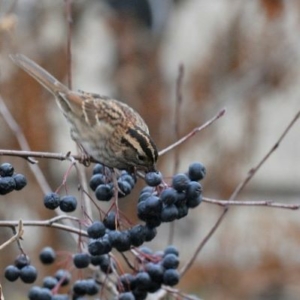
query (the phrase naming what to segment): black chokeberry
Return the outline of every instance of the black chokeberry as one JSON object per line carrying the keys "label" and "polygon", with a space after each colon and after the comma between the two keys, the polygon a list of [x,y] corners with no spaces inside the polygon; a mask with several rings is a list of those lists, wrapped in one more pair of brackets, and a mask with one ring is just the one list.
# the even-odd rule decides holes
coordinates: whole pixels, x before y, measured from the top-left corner
{"label": "black chokeberry", "polygon": [[64,269],[60,269],[55,273],[55,277],[60,283],[61,281],[61,286],[64,286],[69,284],[71,277],[71,276],[70,272]]}
{"label": "black chokeberry", "polygon": [[145,174],[145,180],[146,184],[152,187],[155,187],[159,185],[162,181],[162,174],[159,172],[149,172]]}
{"label": "black chokeberry", "polygon": [[122,180],[119,179],[118,182],[118,189],[119,187],[118,196],[120,198],[122,198],[130,194],[132,190],[132,186],[131,185],[128,181]]}
{"label": "black chokeberry", "polygon": [[169,253],[164,256],[162,261],[161,262],[162,266],[166,269],[176,269],[178,267],[179,263],[179,261],[178,256],[172,253]]}
{"label": "black chokeberry", "polygon": [[173,254],[177,256],[179,256],[179,251],[176,246],[172,245],[168,245],[164,250],[164,256],[168,254]]}
{"label": "black chokeberry", "polygon": [[30,259],[27,255],[23,254],[19,254],[21,255],[18,255],[14,262],[15,266],[20,269],[21,269],[25,266],[26,266],[30,264]]}
{"label": "black chokeberry", "polygon": [[108,201],[113,197],[114,193],[113,185],[111,184],[101,184],[96,188],[95,193],[96,198],[100,201]]}
{"label": "black chokeberry", "polygon": [[50,290],[54,288],[58,283],[58,282],[57,278],[50,276],[46,276],[45,278],[44,276],[43,283],[43,287],[48,288]]}
{"label": "black chokeberry", "polygon": [[206,170],[205,166],[201,163],[197,162],[190,164],[188,171],[188,175],[190,179],[190,180],[194,181],[198,181],[203,179],[204,178],[206,174]]}
{"label": "black chokeberry", "polygon": [[5,270],[4,275],[7,280],[12,282],[18,279],[20,274],[20,268],[19,270],[16,266],[12,265],[10,265],[5,268]]}
{"label": "black chokeberry", "polygon": [[187,188],[190,181],[190,180],[187,175],[186,175],[183,173],[179,173],[174,176],[172,180],[172,184],[173,188],[179,192],[185,191]]}
{"label": "black chokeberry", "polygon": [[164,271],[163,282],[164,284],[169,286],[173,286],[177,284],[178,284],[180,277],[179,272],[177,270],[173,269],[168,269]]}
{"label": "black chokeberry", "polygon": [[106,181],[106,177],[103,174],[99,173],[101,174],[96,173],[98,174],[94,174],[91,178],[89,183],[90,187],[94,192],[98,186],[102,184],[105,184],[107,180]]}
{"label": "black chokeberry", "polygon": [[94,221],[87,229],[87,233],[90,238],[96,239],[104,236],[106,228],[103,222],[98,221]]}
{"label": "black chokeberry", "polygon": [[73,262],[76,268],[80,269],[88,267],[91,261],[91,258],[89,254],[87,253],[76,253],[73,257]]}
{"label": "black chokeberry", "polygon": [[27,184],[27,182],[26,177],[22,174],[15,174],[11,177],[14,179],[15,183],[15,190],[19,191],[20,190],[24,188]]}
{"label": "black chokeberry", "polygon": [[44,264],[52,264],[54,261],[56,257],[56,254],[52,247],[46,247],[44,248],[43,248],[39,255],[40,261]]}
{"label": "black chokeberry", "polygon": [[58,207],[59,207],[61,199],[59,194],[52,192],[48,193],[44,196],[44,206],[48,209],[54,210],[55,209]]}
{"label": "black chokeberry", "polygon": [[175,203],[177,199],[177,192],[172,188],[166,188],[161,192],[160,197],[163,203],[167,205],[170,205]]}
{"label": "black chokeberry", "polygon": [[4,163],[0,165],[0,176],[4,177],[8,176],[9,177],[13,175],[14,171],[14,167],[9,163]]}
{"label": "black chokeberry", "polygon": [[16,189],[16,185],[15,180],[14,181],[13,177],[7,176],[5,177],[0,177],[0,195],[4,195],[9,193]]}
{"label": "black chokeberry", "polygon": [[77,204],[77,200],[74,196],[70,195],[66,195],[62,197],[61,196],[61,200],[59,204],[60,209],[64,212],[72,212],[76,210]]}
{"label": "black chokeberry", "polygon": [[162,223],[163,222],[171,222],[178,218],[178,211],[177,207],[173,204],[170,205],[164,205],[160,215]]}
{"label": "black chokeberry", "polygon": [[37,271],[35,267],[31,265],[27,265],[20,269],[20,279],[25,283],[32,283],[36,280],[37,276]]}

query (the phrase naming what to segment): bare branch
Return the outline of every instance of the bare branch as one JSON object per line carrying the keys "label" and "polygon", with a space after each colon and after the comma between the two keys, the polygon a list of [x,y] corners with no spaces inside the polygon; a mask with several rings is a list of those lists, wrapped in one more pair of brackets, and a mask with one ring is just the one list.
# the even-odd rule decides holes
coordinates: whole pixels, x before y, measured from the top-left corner
{"label": "bare branch", "polygon": [[226,200],[219,200],[208,198],[204,197],[206,198],[203,198],[203,202],[214,204],[224,207],[231,206],[261,206],[275,208],[280,208],[285,209],[296,210],[300,209],[300,204],[291,204],[279,203],[269,200],[260,200],[246,201]]}
{"label": "bare branch", "polygon": [[201,131],[210,125],[225,114],[226,110],[224,107],[218,114],[208,121],[202,125],[193,129],[192,131],[185,136],[180,139],[174,143],[164,149],[160,151],[159,152],[159,156],[161,156],[180,145],[181,144],[192,137],[197,133]]}

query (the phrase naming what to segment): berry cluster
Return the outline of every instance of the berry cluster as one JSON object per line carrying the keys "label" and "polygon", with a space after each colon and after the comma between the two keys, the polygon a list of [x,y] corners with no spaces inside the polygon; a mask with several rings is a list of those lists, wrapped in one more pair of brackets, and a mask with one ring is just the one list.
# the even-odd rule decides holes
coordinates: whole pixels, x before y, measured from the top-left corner
{"label": "berry cluster", "polygon": [[177,270],[179,264],[178,251],[174,246],[168,246],[164,251],[160,251],[154,254],[151,249],[144,247],[138,249],[140,260],[141,258],[140,270],[139,270],[133,274],[127,273],[120,276],[118,281],[119,299],[122,300],[141,300],[146,299],[148,293],[153,293],[159,290],[162,285],[173,286],[179,282],[179,273]]}
{"label": "berry cluster", "polygon": [[[173,246],[169,246],[163,251],[154,252],[150,249],[142,246],[146,242],[153,240],[157,233],[157,227],[164,222],[170,222],[185,217],[190,210],[198,206],[202,200],[202,185],[198,182],[205,177],[206,171],[202,163],[192,163],[187,172],[174,175],[169,185],[164,181],[161,172],[150,172],[144,175],[147,186],[141,190],[137,206],[137,212],[139,219],[146,223],[129,226],[130,222],[120,216],[119,212],[109,211],[101,221],[96,220],[86,227],[87,240],[81,236],[81,242],[86,242],[86,249],[72,255],[73,268],[80,270],[81,277],[77,280],[71,278],[71,273],[66,269],[60,269],[52,276],[45,276],[42,286],[32,286],[27,297],[31,300],[54,300],[81,299],[101,293],[100,289],[105,288],[105,283],[109,275],[109,281],[115,284],[119,300],[142,300],[147,298],[148,293],[153,293],[159,290],[163,285],[171,287],[179,283],[180,275],[177,269],[179,264],[179,251]],[[131,174],[126,171],[121,171],[117,174],[113,174],[111,170],[100,164],[95,164],[90,182],[90,187],[95,193],[95,197],[100,201],[110,201],[115,195],[116,182],[118,186],[118,199],[130,194],[136,183],[137,179],[135,174]],[[30,264],[28,256],[20,255],[15,264],[7,267],[5,271],[5,277],[12,282],[19,278],[26,283],[33,283],[37,277],[37,270]],[[58,208],[67,213],[75,211],[77,204],[77,198],[71,195],[60,196],[58,193],[52,192],[45,195],[44,200],[45,207],[52,210]],[[132,273],[120,273],[119,263],[112,251],[124,252],[130,250],[135,260],[131,265]],[[56,253],[51,247],[45,247],[40,254],[41,263],[48,265],[56,261]],[[8,177],[8,173],[13,179],[13,169],[9,172],[9,164],[2,164],[0,168],[0,179]],[[71,284],[71,279],[72,283],[68,294],[59,294],[60,287]],[[84,269],[89,268],[93,269],[93,273],[89,272],[87,277]],[[106,277],[105,282],[101,282],[103,273]]]}
{"label": "berry cluster", "polygon": [[9,193],[13,191],[13,190],[17,190],[18,191],[22,189],[27,185],[27,181],[24,175],[16,173],[14,173],[14,167],[9,163],[4,163],[0,165],[0,195],[4,195]]}
{"label": "berry cluster", "polygon": [[111,211],[102,222],[96,221],[91,225],[87,228],[87,232],[90,239],[88,246],[89,253],[93,256],[97,256],[107,254],[114,248],[120,252],[128,251],[132,246],[137,247],[141,245],[145,242],[151,241],[155,237],[157,232],[155,228],[140,224],[136,225],[129,229],[121,231],[116,230],[116,226],[117,222],[115,213]]}
{"label": "berry cluster", "polygon": [[[90,187],[95,193],[96,198],[100,201],[107,201],[111,200],[114,195],[114,190],[113,175],[110,169],[107,168],[100,164],[96,164],[93,170],[93,175],[90,180]],[[136,178],[134,174],[131,174],[124,170],[117,174],[118,194],[118,198],[122,198],[130,194],[134,187],[136,183]]]}
{"label": "berry cluster", "polygon": [[30,264],[30,260],[28,256],[21,254],[15,260],[14,265],[10,265],[6,267],[5,272],[5,278],[11,282],[15,281],[19,278],[25,283],[32,283],[36,280],[37,276],[37,271],[35,267]]}
{"label": "berry cluster", "polygon": [[202,186],[198,181],[202,180],[205,176],[206,172],[205,167],[200,163],[194,163],[189,166],[188,174],[180,173],[173,176],[171,186],[162,186],[162,178],[160,173],[149,173],[145,175],[145,180],[148,185],[140,191],[139,202],[137,207],[138,211],[138,217],[150,227],[157,227],[163,222],[171,222],[177,219],[180,219],[184,217],[188,214],[189,209],[197,207],[202,202]]}

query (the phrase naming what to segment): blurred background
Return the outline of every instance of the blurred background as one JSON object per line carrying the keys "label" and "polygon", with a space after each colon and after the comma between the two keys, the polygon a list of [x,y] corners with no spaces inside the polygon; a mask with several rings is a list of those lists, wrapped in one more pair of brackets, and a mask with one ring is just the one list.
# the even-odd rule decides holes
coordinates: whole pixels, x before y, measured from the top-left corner
{"label": "blurred background", "polygon": [[[84,1],[72,0],[72,88],[117,97],[133,107],[143,116],[158,147],[162,149],[205,122],[226,106],[225,116],[175,150],[171,151],[159,160],[159,168],[167,180],[176,172],[185,172],[191,162],[202,161],[207,168],[207,176],[203,183],[205,196],[217,199],[227,199],[252,167],[256,165],[275,143],[300,108],[300,2],[296,0],[93,0]],[[177,286],[184,292],[194,294],[203,299],[295,300],[300,298],[300,217],[298,211],[260,207],[232,207],[220,227],[202,250],[193,266]],[[23,53],[41,65],[61,81],[67,82],[68,1],[2,0],[0,4],[0,93],[34,151],[76,152],[75,146],[69,137],[68,126],[49,93],[11,62],[8,55],[15,52]],[[271,200],[283,203],[299,203],[300,185],[300,125],[297,121],[282,143],[239,196],[239,200]],[[29,183],[25,189],[0,198],[0,220],[41,220],[50,218],[55,215],[43,208],[43,193],[30,170],[27,161],[20,158],[0,157],[0,162],[12,162],[17,172],[25,174]],[[197,246],[215,223],[222,210],[219,206],[203,203],[182,220],[175,222],[175,234],[173,243],[179,247],[182,265],[190,258]],[[39,280],[54,271],[53,267],[44,268],[38,261],[38,252],[47,245],[59,250],[76,251],[76,245],[69,234],[52,229],[25,227],[24,248],[39,271]],[[6,299],[25,299],[29,287],[20,282],[8,283],[3,277],[3,268],[12,263],[18,252],[17,244],[12,244],[0,253],[0,278]],[[39,159],[39,165],[53,190],[59,186],[70,163]],[[14,134],[0,115],[0,149],[20,149]],[[136,222],[137,192],[121,203],[121,208],[132,221]],[[158,237],[150,246],[157,250],[165,248],[170,231],[170,225],[159,226]],[[176,85],[180,63],[185,67],[181,89],[183,100],[179,108],[176,98]],[[11,229],[0,228],[0,245],[11,236]],[[67,185],[76,192],[77,181],[75,171]],[[86,169],[89,177],[93,166]],[[179,127],[179,137],[174,128]]]}

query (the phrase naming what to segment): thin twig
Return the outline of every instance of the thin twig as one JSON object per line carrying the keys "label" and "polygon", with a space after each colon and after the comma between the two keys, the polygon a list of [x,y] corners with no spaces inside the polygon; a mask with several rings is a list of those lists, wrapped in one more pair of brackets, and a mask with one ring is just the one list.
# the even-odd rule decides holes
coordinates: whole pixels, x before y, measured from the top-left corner
{"label": "thin twig", "polygon": [[[82,230],[80,230],[71,226],[64,225],[56,222],[58,221],[67,219],[72,220],[79,222],[79,219],[75,217],[63,215],[62,216],[58,216],[51,219],[39,221],[41,220],[39,220],[33,221],[35,220],[22,221],[22,224],[25,228],[26,226],[33,227],[37,226],[40,227],[47,227],[54,228],[62,230],[82,236],[87,236],[87,235],[86,231]],[[0,221],[0,227],[15,227],[19,225],[18,221],[8,220],[4,221]]]}
{"label": "thin twig", "polygon": [[260,206],[274,208],[280,208],[285,209],[296,210],[300,209],[300,204],[290,204],[280,203],[269,200],[260,200],[246,201],[226,200],[218,200],[204,197],[202,201],[211,204],[215,204],[223,207],[232,206]]}
{"label": "thin twig", "polygon": [[237,195],[241,192],[246,185],[252,178],[271,155],[279,146],[280,144],[287,134],[292,127],[299,118],[300,116],[300,111],[298,111],[294,118],[292,120],[274,145],[262,159],[255,167],[250,169],[247,176],[237,187],[233,193],[230,198],[230,200],[232,200],[236,199]]}
{"label": "thin twig", "polygon": [[[180,128],[181,122],[180,113],[183,100],[182,89],[182,85],[184,73],[184,68],[183,63],[179,65],[178,75],[176,83],[176,103],[175,107],[174,124],[174,132],[175,140],[179,140],[180,136]],[[171,222],[169,226],[169,231],[167,243],[168,245],[173,244],[174,240],[175,230],[175,222]],[[174,152],[174,163],[173,174],[175,174],[178,172],[179,164],[179,156],[180,152],[178,148],[178,146]]]}
{"label": "thin twig", "polygon": [[161,156],[183,143],[187,140],[194,136],[195,134],[201,131],[210,125],[225,114],[226,110],[224,107],[218,114],[208,121],[202,125],[198,127],[195,128],[185,136],[180,139],[174,143],[164,149],[160,151],[159,152],[159,156]]}
{"label": "thin twig", "polygon": [[67,40],[67,72],[68,76],[67,77],[67,81],[69,89],[72,89],[72,49],[71,45],[72,39],[72,29],[73,24],[72,13],[72,0],[65,0],[65,5],[66,17],[68,25]]}
{"label": "thin twig", "polygon": [[[18,223],[16,220],[17,225],[13,228],[18,227],[16,232],[14,236],[13,236],[7,241],[1,245],[0,246],[0,250],[2,250],[10,244],[17,240],[21,238],[24,232],[23,227],[23,223],[21,219]],[[9,227],[11,227],[10,225]]]}
{"label": "thin twig", "polygon": [[225,216],[228,210],[228,207],[225,207],[223,211],[212,228],[210,230],[208,233],[200,243],[194,252],[193,256],[192,256],[186,264],[181,268],[180,273],[181,277],[186,273],[193,264],[197,257],[200,252],[205,245],[211,237],[215,232],[221,223]]}

